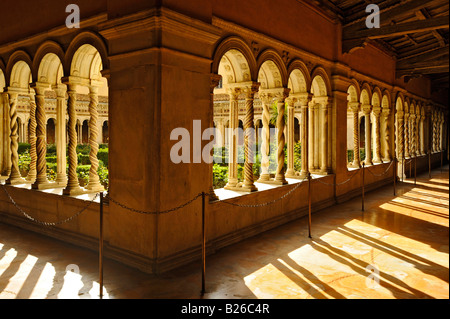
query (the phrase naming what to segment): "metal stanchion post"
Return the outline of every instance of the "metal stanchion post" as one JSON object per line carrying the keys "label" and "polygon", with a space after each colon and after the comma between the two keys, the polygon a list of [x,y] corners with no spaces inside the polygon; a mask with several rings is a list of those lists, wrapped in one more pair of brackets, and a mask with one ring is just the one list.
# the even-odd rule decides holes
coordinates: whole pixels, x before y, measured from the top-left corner
{"label": "metal stanchion post", "polygon": [[394,178],[393,182],[394,196],[396,196],[396,187],[397,171],[397,161],[396,157],[394,157],[393,170],[393,178]]}
{"label": "metal stanchion post", "polygon": [[201,294],[203,295],[206,291],[205,286],[206,262],[206,239],[205,212],[205,192],[202,192],[202,287]]}
{"label": "metal stanchion post", "polygon": [[308,172],[308,229],[309,233],[308,237],[311,238],[312,238],[311,233],[311,174],[312,173]]}
{"label": "metal stanchion post", "polygon": [[103,297],[103,192],[100,192],[100,203],[99,230],[99,277],[100,291],[99,295],[101,300]]}
{"label": "metal stanchion post", "polygon": [[365,176],[364,177],[365,171],[365,164],[363,161],[362,168],[362,211],[364,211],[364,195],[365,189],[364,191],[364,186],[365,180],[364,182]]}

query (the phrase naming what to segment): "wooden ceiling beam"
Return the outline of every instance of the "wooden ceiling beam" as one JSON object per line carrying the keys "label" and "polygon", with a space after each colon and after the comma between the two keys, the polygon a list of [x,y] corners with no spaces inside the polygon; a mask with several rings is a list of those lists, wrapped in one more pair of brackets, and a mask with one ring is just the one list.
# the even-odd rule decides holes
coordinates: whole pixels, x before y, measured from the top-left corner
{"label": "wooden ceiling beam", "polygon": [[359,31],[355,31],[349,32],[343,31],[343,40],[362,39],[379,39],[389,37],[397,36],[414,33],[434,30],[446,28],[449,28],[449,17],[447,16],[442,17],[399,24],[395,25],[385,26],[380,28],[366,29]]}
{"label": "wooden ceiling beam", "polygon": [[[426,8],[424,8],[417,11],[416,12],[416,16],[421,20],[426,20],[431,18],[431,16]],[[432,32],[433,36],[437,39],[439,44],[441,47],[445,47],[446,44],[444,39],[443,37],[438,30],[433,30]]]}

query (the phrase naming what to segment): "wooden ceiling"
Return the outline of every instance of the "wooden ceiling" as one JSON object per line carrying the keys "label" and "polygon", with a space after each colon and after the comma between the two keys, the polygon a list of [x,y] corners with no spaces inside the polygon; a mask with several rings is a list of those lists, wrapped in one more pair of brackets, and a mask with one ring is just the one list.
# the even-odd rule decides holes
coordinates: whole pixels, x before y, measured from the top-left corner
{"label": "wooden ceiling", "polygon": [[[413,77],[425,76],[431,78],[433,90],[448,89],[449,85],[449,0],[405,0],[401,1],[385,0],[310,0],[341,22],[343,26],[343,51],[348,52],[357,47],[361,47],[368,42],[375,42],[389,53],[397,58],[397,78],[404,77],[406,81]],[[366,13],[366,7],[370,4],[376,4],[380,9],[380,28],[367,29],[366,24],[366,19],[370,13]]]}

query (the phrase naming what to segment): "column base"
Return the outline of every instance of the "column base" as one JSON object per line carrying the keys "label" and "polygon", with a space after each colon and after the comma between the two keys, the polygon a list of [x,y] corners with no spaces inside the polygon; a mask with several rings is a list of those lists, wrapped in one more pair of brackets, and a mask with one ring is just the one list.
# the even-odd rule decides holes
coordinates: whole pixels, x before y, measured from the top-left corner
{"label": "column base", "polygon": [[261,174],[260,177],[257,182],[262,183],[269,181],[270,181],[270,174]]}
{"label": "column base", "polygon": [[383,158],[382,161],[385,163],[390,162],[393,160],[390,158]]}
{"label": "column base", "polygon": [[85,189],[79,186],[75,186],[77,187],[66,187],[63,191],[63,195],[74,196],[76,196],[86,194],[86,193]]}
{"label": "column base", "polygon": [[373,159],[373,164],[381,164],[384,162],[380,159],[375,159],[374,161]]}
{"label": "column base", "polygon": [[296,176],[296,171],[293,169],[288,169],[286,172],[285,177],[288,178],[295,178]]}
{"label": "column base", "polygon": [[88,183],[88,184],[85,188],[85,192],[88,193],[94,193],[105,192],[104,186],[99,183],[97,183],[91,184],[93,183]]}
{"label": "column base", "polygon": [[361,166],[360,164],[351,163],[346,166],[349,168],[354,168],[358,169],[362,167]]}
{"label": "column base", "polygon": [[258,181],[259,183],[273,185],[277,185],[279,186],[286,185],[289,183],[285,180],[283,181],[284,180],[269,179],[271,180],[259,181]]}
{"label": "column base", "polygon": [[242,191],[247,192],[253,192],[258,191],[258,190],[255,185],[242,185]]}
{"label": "column base", "polygon": [[41,182],[35,181],[32,185],[32,189],[43,190],[55,188],[57,188],[59,187],[58,183],[54,182],[45,181],[47,182]]}
{"label": "column base", "polygon": [[22,178],[11,178],[7,177],[6,181],[5,179],[5,184],[10,185],[30,184],[31,184],[31,181],[27,181],[26,179]]}

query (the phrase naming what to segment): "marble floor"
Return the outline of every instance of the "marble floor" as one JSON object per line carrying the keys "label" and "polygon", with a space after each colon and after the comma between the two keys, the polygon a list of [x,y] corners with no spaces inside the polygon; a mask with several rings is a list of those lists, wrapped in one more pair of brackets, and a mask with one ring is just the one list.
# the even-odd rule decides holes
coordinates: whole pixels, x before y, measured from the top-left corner
{"label": "marble floor", "polygon": [[[415,186],[412,179],[399,184],[395,198],[390,186],[366,194],[365,212],[361,212],[361,200],[357,198],[313,214],[312,219],[312,239],[308,238],[307,218],[303,218],[226,248],[207,258],[207,293],[201,297],[201,263],[197,262],[160,276],[148,275],[110,260],[104,262],[105,298],[125,299],[138,298],[195,299],[201,298],[244,299],[250,298],[281,299],[332,298],[374,298],[381,299],[430,298],[449,299],[449,176],[448,165],[442,171],[434,170],[430,180],[427,173],[419,176]],[[13,298],[98,298],[98,257],[96,253],[0,223],[0,299]]]}

